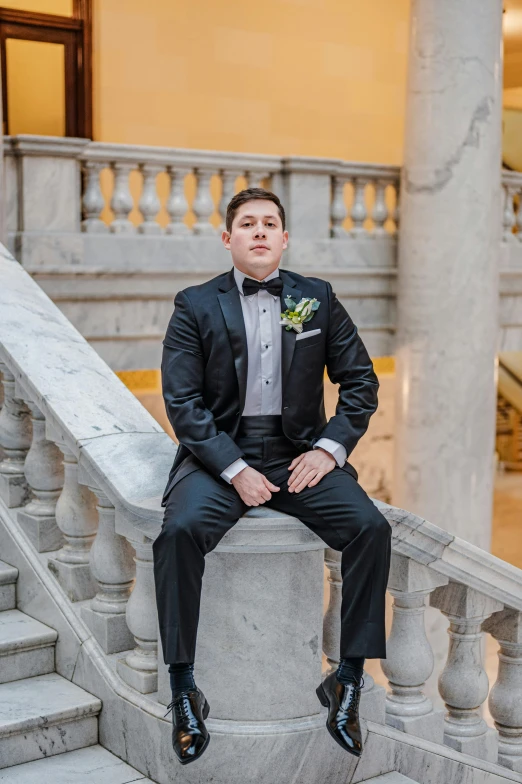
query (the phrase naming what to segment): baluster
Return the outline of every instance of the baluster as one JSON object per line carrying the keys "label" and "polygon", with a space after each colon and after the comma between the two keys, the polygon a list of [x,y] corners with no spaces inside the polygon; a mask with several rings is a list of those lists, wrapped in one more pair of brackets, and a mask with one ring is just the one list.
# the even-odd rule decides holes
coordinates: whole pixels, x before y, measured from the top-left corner
{"label": "baluster", "polygon": [[348,214],[345,202],[344,191],[346,178],[342,176],[333,176],[333,190],[331,206],[331,235],[335,238],[346,238],[348,235],[343,225]]}
{"label": "baluster", "polygon": [[386,236],[387,232],[384,227],[384,224],[388,218],[388,210],[385,199],[385,190],[388,184],[388,181],[379,179],[375,183],[375,199],[372,214],[372,218],[374,226],[371,236],[377,237],[382,236]]}
{"label": "baluster", "polygon": [[386,696],[386,723],[410,734],[442,743],[444,732],[444,711],[440,709],[435,711],[431,701],[423,694],[424,685],[433,672],[434,658],[425,630],[425,612],[426,598],[434,588],[447,584],[449,579],[405,556],[392,553],[388,589],[394,598],[392,627],[386,646],[387,657],[380,660],[382,670],[388,679],[391,691]]}
{"label": "baluster", "polygon": [[395,205],[391,215],[391,217],[395,225],[394,234],[397,234],[398,232],[400,220],[400,182],[398,181],[393,183],[393,185],[395,196]]}
{"label": "baluster", "polygon": [[365,202],[365,191],[368,180],[356,176],[354,184],[354,199],[351,212],[351,217],[353,224],[350,234],[355,237],[363,235],[367,233],[363,226],[364,221],[368,218],[368,214]]}
{"label": "baluster", "polygon": [[482,630],[490,633],[499,643],[498,659],[499,657],[498,677],[490,692],[488,703],[490,711],[499,734],[499,746],[498,763],[512,770],[522,774],[522,612],[507,608],[505,610],[494,614],[482,624]]}
{"label": "baluster", "polygon": [[88,606],[82,607],[82,617],[103,649],[108,654],[128,650],[134,646],[134,639],[127,625],[126,612],[135,571],[133,559],[133,550],[125,538],[115,532],[115,509],[106,496],[98,487],[93,485],[89,488],[97,496],[98,531],[90,552],[90,562],[91,572],[99,586],[98,591]]}
{"label": "baluster", "polygon": [[183,236],[190,233],[189,229],[184,222],[188,209],[188,204],[184,194],[185,177],[192,169],[187,169],[168,167],[171,183],[170,194],[166,205],[166,209],[170,218],[170,222],[166,227],[166,233],[177,236]]}
{"label": "baluster", "polygon": [[[328,570],[329,596],[329,603],[323,618],[323,651],[327,660],[327,669],[323,674],[323,678],[338,668],[340,653],[341,612],[342,592],[341,561],[341,552],[325,547],[325,564]],[[364,718],[381,724],[385,724],[385,700],[386,692],[384,688],[375,684],[373,677],[365,670],[364,675],[364,686],[361,694],[360,715]]]}
{"label": "baluster", "polygon": [[60,449],[51,441],[46,439],[45,428],[45,417],[36,404],[26,399],[27,405],[31,413],[32,427],[32,442],[25,461],[24,468],[25,476],[33,497],[25,507],[18,512],[17,520],[38,552],[46,552],[59,549],[63,543],[62,533],[57,525],[55,514],[57,500],[63,487],[64,475]]}
{"label": "baluster", "polygon": [[91,598],[95,595],[96,587],[89,563],[89,552],[97,530],[98,522],[93,496],[87,487],[78,482],[78,463],[73,453],[64,445],[60,444],[60,449],[63,454],[64,480],[63,489],[56,505],[56,522],[64,537],[64,545],[54,558],[49,559],[48,567],[73,603]]}
{"label": "baluster", "polygon": [[0,464],[0,496],[9,508],[21,506],[28,499],[30,495],[24,471],[24,464],[26,455],[31,445],[32,436],[29,412],[24,402],[15,396],[15,380],[5,364],[0,363],[3,376],[4,401],[0,415],[0,446],[3,451],[3,458]]}
{"label": "baluster", "polygon": [[248,187],[255,187],[262,188],[262,181],[267,179],[270,175],[270,173],[266,171],[256,171],[252,172],[248,172],[247,177]]}
{"label": "baluster", "polygon": [[143,176],[143,188],[141,198],[139,202],[139,208],[145,220],[138,227],[138,232],[143,234],[152,235],[162,234],[161,227],[156,218],[161,206],[157,192],[156,181],[157,175],[164,170],[163,166],[145,163],[140,165]]}
{"label": "baluster", "polygon": [[222,170],[221,174],[222,186],[222,194],[219,205],[219,211],[222,218],[222,222],[219,227],[219,231],[223,231],[226,230],[226,213],[228,204],[234,195],[235,193],[235,186],[238,175],[237,171]]}
{"label": "baluster", "polygon": [[111,233],[133,233],[137,230],[128,217],[134,205],[130,189],[129,179],[130,173],[134,168],[134,164],[116,162],[111,165],[114,172],[114,188],[111,201],[111,208],[114,213],[114,219],[110,226]]}
{"label": "baluster", "polygon": [[518,208],[516,214],[516,219],[515,223],[517,231],[515,236],[518,241],[522,241],[522,189],[518,188],[516,192],[518,196]]}
{"label": "baluster", "polygon": [[104,200],[100,185],[100,174],[107,164],[93,161],[84,161],[85,186],[82,201],[84,217],[82,224],[82,231],[89,233],[107,233],[109,229],[107,225],[99,218],[100,214],[104,207]]}
{"label": "baluster", "polygon": [[459,751],[493,762],[497,762],[498,748],[498,733],[496,729],[489,727],[481,716],[481,706],[488,695],[489,681],[482,662],[481,643],[482,636],[481,625],[491,614],[504,608],[502,603],[461,584],[451,583],[445,587],[436,588],[430,595],[430,605],[439,608],[449,619],[449,649],[446,664],[438,679],[439,692],[447,709],[444,725],[444,743]]}
{"label": "baluster", "polygon": [[197,185],[197,189],[196,196],[193,203],[193,210],[198,220],[194,225],[193,230],[196,235],[213,235],[216,233],[214,228],[210,222],[210,218],[214,211],[214,203],[211,196],[210,189],[210,181],[212,176],[218,172],[214,170],[210,170],[196,169]]}
{"label": "baluster", "polygon": [[516,220],[513,201],[518,188],[508,185],[503,185],[504,197],[503,222],[503,241],[508,242],[513,242],[517,239],[513,233],[513,227],[515,226]]}
{"label": "baluster", "polygon": [[150,693],[157,690],[157,622],[157,617],[153,568],[152,541],[143,535],[138,539],[136,534],[131,543],[135,549],[136,573],[136,581],[127,605],[126,615],[128,627],[134,636],[136,647],[117,662],[117,671],[125,682],[142,693]]}

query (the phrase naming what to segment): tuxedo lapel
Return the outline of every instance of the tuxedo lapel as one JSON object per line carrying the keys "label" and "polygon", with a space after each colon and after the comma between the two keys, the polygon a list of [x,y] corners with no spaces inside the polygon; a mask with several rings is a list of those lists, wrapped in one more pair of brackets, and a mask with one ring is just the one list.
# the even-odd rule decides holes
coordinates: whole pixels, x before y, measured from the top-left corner
{"label": "tuxedo lapel", "polygon": [[[225,321],[233,354],[239,389],[240,411],[243,411],[245,403],[248,363],[248,353],[246,332],[240,298],[240,294],[235,282],[233,267],[219,287],[223,293],[218,294],[218,299]],[[297,333],[293,330],[287,330],[281,325],[281,382],[283,395],[293,357]],[[284,284],[280,299],[282,313],[287,307],[284,298],[290,296],[294,301],[299,302],[302,293],[285,270],[280,269],[279,272]]]}
{"label": "tuxedo lapel", "polygon": [[248,359],[247,339],[239,292],[235,283],[233,268],[220,288],[226,289],[218,297],[219,302],[225,321],[233,354],[239,390],[240,412],[244,409],[247,381]]}
{"label": "tuxedo lapel", "polygon": [[[283,326],[281,326],[281,383],[283,398],[284,396],[286,383],[293,357],[297,334],[294,329],[288,330]],[[289,296],[297,303],[301,298],[301,292],[285,271],[280,269],[280,275],[283,281],[284,285],[281,295],[281,314],[287,309],[285,298]]]}

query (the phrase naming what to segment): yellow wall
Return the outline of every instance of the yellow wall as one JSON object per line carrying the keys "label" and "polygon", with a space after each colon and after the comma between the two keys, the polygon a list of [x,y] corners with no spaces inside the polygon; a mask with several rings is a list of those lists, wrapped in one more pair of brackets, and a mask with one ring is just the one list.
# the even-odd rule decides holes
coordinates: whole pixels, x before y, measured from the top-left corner
{"label": "yellow wall", "polygon": [[399,164],[402,158],[409,0],[375,0],[366,3],[355,0],[267,0],[262,4],[250,4],[240,0],[148,0],[94,0],[94,136],[105,141],[271,153],[327,156]]}
{"label": "yellow wall", "polygon": [[43,13],[55,14],[65,16],[72,16],[73,10],[73,4],[72,0],[2,0],[0,3],[1,7]]}
{"label": "yellow wall", "polygon": [[[352,0],[267,0],[261,9],[238,0],[148,0],[94,0],[94,138],[107,141],[283,154],[328,156],[401,164],[410,0],[372,0],[371,4]],[[63,106],[63,85],[51,74],[52,66],[50,53],[48,64],[20,55],[8,78],[24,88],[10,89],[10,101],[17,100],[17,121],[10,132],[61,133],[56,111],[40,112],[39,102],[48,107]],[[504,19],[505,44],[504,107],[520,110],[522,106],[522,13],[508,6]],[[2,6],[71,15],[72,0],[0,0]],[[33,65],[42,79],[25,79],[29,66]]]}
{"label": "yellow wall", "polygon": [[6,46],[8,113],[10,134],[30,133],[59,136],[65,135],[65,93],[64,70],[64,48],[63,44],[15,39],[7,39]]}

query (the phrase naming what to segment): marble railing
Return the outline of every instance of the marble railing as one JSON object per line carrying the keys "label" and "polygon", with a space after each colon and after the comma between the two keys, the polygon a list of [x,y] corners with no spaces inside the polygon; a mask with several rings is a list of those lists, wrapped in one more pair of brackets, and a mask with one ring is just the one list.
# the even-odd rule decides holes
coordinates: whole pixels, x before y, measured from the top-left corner
{"label": "marble railing", "polygon": [[[48,552],[48,574],[71,606],[81,607],[79,618],[100,659],[121,652],[110,686],[131,704],[160,719],[162,706],[169,701],[167,670],[159,650],[151,546],[160,529],[163,511],[159,503],[176,447],[23,268],[2,247],[0,258],[0,368],[4,393],[0,417],[0,516],[6,513],[38,553]],[[381,666],[390,687],[385,691],[367,674],[361,712],[367,718],[522,773],[522,571],[405,510],[376,502],[393,527],[393,551],[388,589],[393,598],[393,622]],[[339,656],[341,584],[339,552],[330,549],[295,518],[260,507],[248,511],[207,558],[198,645],[198,683],[212,694],[210,726],[218,732],[249,738],[277,734],[280,740],[300,730],[324,732],[324,717],[313,693],[321,676],[321,644],[330,669],[336,666]],[[449,619],[449,650],[438,688],[446,709],[436,709],[423,691],[435,662],[423,623],[427,601]],[[498,640],[498,677],[490,690],[480,653],[484,632]],[[329,573],[329,605],[323,618],[323,563]],[[495,727],[487,725],[480,709],[487,699]]]}
{"label": "marble railing", "polygon": [[[50,229],[56,231],[58,222],[68,231],[73,225],[88,233],[98,233],[186,236],[213,236],[223,228],[227,202],[240,187],[261,185],[270,187],[284,199],[293,236],[317,239],[334,238],[389,237],[397,230],[399,169],[392,166],[353,163],[337,159],[275,156],[91,142],[87,140],[22,135],[3,138],[7,169],[7,188],[11,196],[7,224],[10,231],[29,231],[43,228],[40,212],[46,215],[51,201],[55,214]],[[13,208],[16,201],[22,210]]]}
{"label": "marble railing", "polygon": [[280,264],[305,275],[326,274],[359,327],[373,356],[393,354],[395,276],[396,272],[398,168],[319,158],[270,156],[99,143],[84,139],[25,136],[5,137],[5,165],[7,246],[24,268],[28,270],[113,370],[159,367],[162,323],[167,322],[178,288],[200,283],[230,268],[232,260],[219,239],[226,205],[234,192],[248,184],[263,184],[278,192],[284,203],[291,240]]}
{"label": "marble railing", "polygon": [[[234,191],[249,184],[264,183],[283,198],[291,240],[280,264],[301,274],[326,276],[357,325],[371,356],[387,356],[395,353],[399,168],[349,162],[336,159],[274,156],[97,143],[84,139],[26,136],[5,137],[5,166],[7,245],[24,268],[28,270],[113,370],[127,370],[159,367],[163,323],[167,323],[177,290],[207,280],[231,267],[230,255],[219,240],[226,203]],[[500,350],[519,350],[522,343],[522,247],[517,229],[521,213],[519,209],[520,175],[504,172],[504,239],[499,248],[500,289],[499,342]]]}

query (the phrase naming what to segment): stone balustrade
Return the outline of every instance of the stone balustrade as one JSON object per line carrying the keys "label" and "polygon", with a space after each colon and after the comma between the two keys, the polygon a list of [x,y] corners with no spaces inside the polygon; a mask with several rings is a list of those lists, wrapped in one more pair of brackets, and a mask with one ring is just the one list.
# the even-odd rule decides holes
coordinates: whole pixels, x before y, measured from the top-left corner
{"label": "stone balustrade", "polygon": [[[152,565],[152,544],[160,529],[163,513],[159,500],[177,447],[20,265],[2,248],[0,258],[0,356],[4,404],[0,413],[0,514],[10,514],[36,551],[49,552],[48,568],[67,601],[82,607],[79,615],[96,645],[96,659],[120,653],[113,678],[127,685],[126,700],[142,710],[144,695],[150,695],[151,714],[169,702],[168,672],[159,649]],[[393,526],[393,551],[388,589],[393,598],[393,622],[382,667],[390,689],[379,686],[367,675],[360,710],[364,717],[522,774],[522,571],[408,512],[376,502]],[[211,697],[210,730],[251,750],[252,736],[261,755],[266,753],[265,739],[275,734],[295,750],[295,733],[324,733],[324,716],[313,692],[321,676],[321,650],[331,671],[339,662],[340,558],[297,519],[263,508],[253,508],[231,529],[207,559],[197,657],[198,682]],[[448,655],[438,683],[445,709],[435,708],[423,689],[435,665],[424,624],[426,601],[450,619]],[[487,632],[499,642],[499,675],[490,689],[481,656],[481,641]],[[329,574],[330,601],[323,618],[324,566]],[[488,700],[494,727],[483,721],[481,707]]]}
{"label": "stone balustrade", "polygon": [[87,140],[23,135],[4,138],[7,246],[105,360],[115,370],[159,367],[160,324],[167,323],[178,288],[208,280],[231,266],[230,255],[220,241],[227,205],[234,192],[248,185],[266,185],[282,197],[291,239],[281,265],[309,276],[321,272],[328,277],[357,324],[373,356],[393,354],[399,168],[355,163],[335,159],[277,156],[100,143]]}
{"label": "stone balustrade", "polygon": [[[264,184],[283,197],[291,240],[280,264],[306,276],[319,274],[331,281],[337,294],[353,318],[372,356],[386,356],[395,353],[397,242],[399,234],[399,168],[323,158],[276,156],[99,143],[88,140],[24,135],[4,138],[7,246],[113,370],[159,367],[161,342],[177,290],[186,286],[201,283],[231,267],[230,256],[219,240],[228,201],[235,191],[249,184]],[[501,350],[519,350],[522,343],[522,246],[519,240],[521,177],[518,173],[504,172],[504,238],[499,247],[500,292],[499,345]]]}
{"label": "stone balustrade", "polygon": [[[276,156],[92,142],[88,140],[20,135],[4,138],[9,202],[7,225],[10,232],[46,229],[43,220],[51,202],[55,207],[51,230],[80,230],[86,233],[184,237],[214,237],[223,227],[227,202],[240,187],[265,185],[280,195],[286,205],[289,228],[294,238],[341,239],[392,237],[397,231],[399,169],[392,166],[353,163],[335,159]],[[14,207],[21,202],[23,219],[19,221],[20,211]]]}

